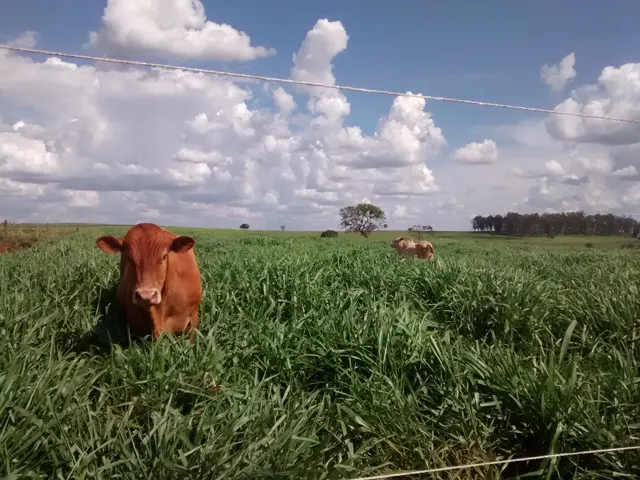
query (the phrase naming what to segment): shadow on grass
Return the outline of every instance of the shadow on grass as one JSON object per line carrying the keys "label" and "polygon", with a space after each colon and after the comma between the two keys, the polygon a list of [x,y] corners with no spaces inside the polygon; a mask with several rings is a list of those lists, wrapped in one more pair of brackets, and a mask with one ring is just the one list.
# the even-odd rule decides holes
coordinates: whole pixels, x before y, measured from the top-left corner
{"label": "shadow on grass", "polygon": [[118,284],[116,283],[107,289],[101,290],[92,303],[92,310],[97,312],[99,320],[96,326],[89,332],[77,336],[69,335],[63,342],[69,351],[76,353],[90,353],[98,355],[105,355],[109,353],[113,345],[118,345],[125,348],[143,339],[130,332],[123,314],[117,304],[116,297]]}

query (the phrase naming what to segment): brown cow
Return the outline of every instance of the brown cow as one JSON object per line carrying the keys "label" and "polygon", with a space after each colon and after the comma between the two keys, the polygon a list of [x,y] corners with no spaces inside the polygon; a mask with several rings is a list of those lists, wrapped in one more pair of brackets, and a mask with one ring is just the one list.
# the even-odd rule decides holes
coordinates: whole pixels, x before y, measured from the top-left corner
{"label": "brown cow", "polygon": [[434,258],[435,254],[434,248],[432,244],[426,240],[418,242],[402,237],[396,237],[390,245],[399,253],[404,254],[423,259],[428,259],[430,260]]}
{"label": "brown cow", "polygon": [[140,335],[151,333],[156,340],[162,331],[173,333],[189,333],[189,339],[193,343],[195,333],[192,329],[197,328],[199,322],[198,311],[202,296],[202,285],[200,272],[193,249],[195,241],[192,237],[176,235],[154,224],[148,223],[141,223],[132,227],[124,237],[102,236],[95,241],[99,249],[109,254],[120,253],[120,277],[117,294],[117,300],[133,333]]}

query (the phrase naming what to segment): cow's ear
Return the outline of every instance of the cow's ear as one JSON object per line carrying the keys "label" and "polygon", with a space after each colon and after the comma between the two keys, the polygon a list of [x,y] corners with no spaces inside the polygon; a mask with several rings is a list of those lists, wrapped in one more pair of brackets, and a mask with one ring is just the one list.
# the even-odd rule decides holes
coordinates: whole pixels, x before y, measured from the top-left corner
{"label": "cow's ear", "polygon": [[186,236],[180,236],[173,240],[171,245],[170,250],[178,254],[187,252],[194,247],[195,243],[194,237]]}
{"label": "cow's ear", "polygon": [[109,235],[100,237],[95,241],[99,249],[106,253],[111,254],[119,253],[122,247],[122,243],[120,239]]}

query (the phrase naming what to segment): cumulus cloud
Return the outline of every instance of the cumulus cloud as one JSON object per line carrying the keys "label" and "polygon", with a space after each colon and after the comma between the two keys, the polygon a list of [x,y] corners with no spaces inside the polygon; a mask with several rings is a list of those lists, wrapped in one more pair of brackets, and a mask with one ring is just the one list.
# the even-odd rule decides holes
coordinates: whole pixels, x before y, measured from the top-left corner
{"label": "cumulus cloud", "polygon": [[25,48],[34,48],[37,43],[37,33],[34,31],[25,31],[16,38],[7,43],[8,45],[16,47]]}
{"label": "cumulus cloud", "polygon": [[219,24],[207,19],[204,6],[201,0],[165,0],[161,1],[145,0],[108,0],[103,14],[101,29],[97,32],[90,32],[88,45],[95,48],[124,54],[128,52],[153,54],[168,57],[205,60],[236,61],[246,61],[275,55],[275,49],[252,45],[250,37],[244,32],[238,30],[227,24]]}
{"label": "cumulus cloud", "polygon": [[[334,226],[340,206],[369,199],[389,211],[418,197],[440,191],[427,161],[447,143],[428,111],[423,99],[396,97],[388,113],[380,119],[374,135],[365,134],[360,127],[344,125],[352,107],[344,95],[334,90],[311,88],[298,92],[307,96],[306,108],[299,109],[288,87],[271,88],[198,73],[163,69],[113,68],[98,64],[81,65],[57,58],[33,59],[20,54],[0,52],[0,101],[9,106],[0,124],[0,215],[14,220],[119,222],[156,221],[166,224],[233,226],[248,220],[256,228],[278,227],[282,222],[302,228]],[[292,77],[334,82],[333,58],[346,49],[348,37],[342,23],[320,19],[305,37],[294,59]],[[132,8],[157,22],[160,14],[146,2],[139,0],[126,3]],[[105,25],[112,25],[124,4],[111,0]],[[255,99],[270,95],[273,107],[255,107]],[[136,35],[123,37],[134,47]],[[16,209],[15,197],[24,199]],[[22,111],[34,112],[23,119]],[[181,18],[182,9],[173,16]]]}
{"label": "cumulus cloud", "polygon": [[[516,142],[507,154],[514,164],[510,171],[512,177],[532,181],[524,198],[516,202],[515,208],[535,210],[549,209],[555,211],[577,209],[592,213],[614,211],[620,214],[628,214],[635,192],[629,184],[634,185],[640,178],[640,125],[606,120],[599,120],[559,115],[550,115],[541,122],[526,121],[516,126],[503,126],[497,130],[505,142]],[[559,111],[633,119],[640,119],[640,82],[640,64],[627,64],[619,66],[609,66],[604,68],[595,84],[582,85],[572,90],[568,98],[558,105],[554,110]]]}
{"label": "cumulus cloud", "polygon": [[277,87],[273,92],[274,100],[280,111],[280,113],[286,116],[294,110],[296,106],[295,102],[292,96],[288,93],[281,87]]}
{"label": "cumulus cloud", "polygon": [[526,195],[515,204],[516,208],[528,211],[544,211],[553,212],[573,210],[581,210],[592,213],[615,212],[621,214],[627,214],[624,207],[629,205],[629,199],[633,197],[633,192],[627,192],[629,182],[639,179],[637,170],[632,164],[616,169],[613,158],[616,150],[606,145],[580,144],[572,144],[570,148],[553,154],[553,158],[535,163],[531,166],[513,168],[511,173],[518,177],[535,180],[528,188]]}
{"label": "cumulus cloud", "polygon": [[521,205],[535,211],[565,211],[586,210],[590,212],[610,212],[618,210],[621,206],[618,196],[603,183],[595,181],[582,181],[558,183],[550,181],[549,177],[542,177],[533,184]]}
{"label": "cumulus cloud", "polygon": [[585,149],[580,147],[573,147],[570,151],[566,152],[542,163],[541,165],[530,168],[515,167],[512,171],[514,175],[526,178],[538,178],[545,177],[557,180],[566,180],[591,176],[598,175],[602,176],[612,174],[613,166],[613,162],[606,152],[585,151]]}
{"label": "cumulus cloud", "polygon": [[441,200],[435,203],[433,207],[439,215],[445,214],[449,214],[464,210],[465,208],[465,204],[459,202],[455,196],[454,196],[445,200]]}
{"label": "cumulus cloud", "polygon": [[482,143],[472,142],[454,151],[453,156],[454,159],[461,163],[469,165],[480,165],[493,164],[498,161],[498,151],[496,142],[486,138]]}
{"label": "cumulus cloud", "polygon": [[[349,37],[344,27],[340,21],[330,21],[326,19],[319,19],[314,26],[306,35],[298,52],[293,55],[293,65],[290,76],[293,80],[334,85],[335,81],[332,62],[337,55],[346,50]],[[316,87],[298,86],[299,91],[306,91],[316,95],[330,95],[337,91],[333,89],[323,89]]]}
{"label": "cumulus cloud", "polygon": [[[635,124],[550,115],[544,119],[530,118],[518,123],[475,129],[475,133],[496,140],[500,145],[500,162],[481,169],[457,169],[451,166],[434,171],[445,192],[452,192],[465,203],[486,212],[529,211],[553,211],[582,210],[588,213],[615,212],[619,214],[637,214],[637,210],[631,208],[640,196],[640,131]],[[640,91],[640,63],[604,67],[596,84],[578,86],[555,110],[639,119]]]}
{"label": "cumulus cloud", "polygon": [[575,64],[575,54],[572,52],[566,56],[557,64],[549,65],[545,64],[541,69],[540,75],[544,83],[548,85],[553,91],[562,91],[568,83],[576,76],[576,72],[574,68]]}
{"label": "cumulus cloud", "polygon": [[419,214],[419,210],[409,205],[404,204],[400,204],[395,206],[389,218],[397,222],[407,223],[412,220],[416,218]]}
{"label": "cumulus cloud", "polygon": [[640,206],[640,182],[636,182],[623,194],[622,200],[626,206]]}
{"label": "cumulus cloud", "polygon": [[611,176],[621,178],[636,177],[638,176],[638,172],[635,166],[631,165],[619,169],[612,172],[611,171]]}
{"label": "cumulus cloud", "polygon": [[[619,67],[609,66],[603,69],[596,84],[583,86],[571,92],[571,96],[555,107],[555,111],[572,113],[603,116],[635,120],[640,120],[640,63],[628,63]],[[611,121],[564,115],[549,115],[546,124],[547,131],[553,138],[564,141],[597,143],[614,146],[640,143],[640,124]]]}
{"label": "cumulus cloud", "polygon": [[18,124],[14,126],[15,132],[4,132],[0,133],[0,172],[11,173],[36,173],[49,174],[58,171],[60,167],[58,156],[55,152],[52,152],[42,140],[36,138],[32,138],[18,131],[22,127]]}
{"label": "cumulus cloud", "polygon": [[397,173],[383,180],[376,182],[373,189],[373,194],[377,196],[401,196],[424,195],[438,192],[440,189],[436,184],[431,170],[424,166],[419,168],[402,169]]}

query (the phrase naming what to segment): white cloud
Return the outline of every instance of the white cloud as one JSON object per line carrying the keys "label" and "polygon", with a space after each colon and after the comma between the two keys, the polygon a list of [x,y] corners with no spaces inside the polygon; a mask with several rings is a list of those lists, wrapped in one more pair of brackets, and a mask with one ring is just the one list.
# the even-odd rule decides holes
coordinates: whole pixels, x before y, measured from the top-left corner
{"label": "white cloud", "polygon": [[279,108],[281,114],[286,116],[294,110],[296,106],[295,102],[292,96],[285,91],[282,87],[277,87],[273,92],[274,101]]}
{"label": "white cloud", "polygon": [[20,36],[13,40],[7,43],[8,45],[22,48],[34,48],[37,43],[37,33],[34,31],[24,31]]}
{"label": "white cloud", "polygon": [[[506,125],[493,129],[484,129],[482,134],[495,136],[504,144],[510,144],[507,148],[501,148],[501,158],[508,158],[511,179],[506,184],[504,191],[511,194],[514,190],[508,183],[516,179],[520,182],[524,181],[525,192],[513,207],[503,206],[503,210],[512,209],[528,211],[557,211],[579,209],[589,213],[612,211],[619,214],[629,214],[629,199],[634,196],[628,192],[629,183],[640,180],[640,131],[634,125],[611,121],[600,121],[555,115],[550,115],[542,122],[526,120],[516,125]],[[571,92],[571,97],[556,108],[567,111],[567,105],[573,105],[573,112],[619,116],[623,110],[632,119],[639,100],[637,67],[629,65],[605,67],[597,85],[580,86]],[[443,178],[437,170],[439,181]]]}
{"label": "white cloud", "polygon": [[564,169],[560,163],[555,160],[550,160],[550,161],[544,163],[544,167],[550,174],[561,176],[565,174]]}
{"label": "white cloud", "polygon": [[519,208],[542,211],[557,211],[578,209],[593,212],[611,211],[621,208],[620,197],[621,190],[617,184],[612,184],[611,181],[629,174],[629,169],[622,173],[615,173],[609,148],[585,144],[579,144],[553,153],[550,160],[541,160],[532,166],[513,169],[511,173],[522,178],[535,179],[522,202],[517,203]]}
{"label": "white cloud", "polygon": [[57,154],[49,150],[42,140],[30,138],[18,132],[5,132],[0,134],[0,172],[25,173],[37,173],[48,174],[58,171],[59,167],[59,163]]}
{"label": "white cloud", "polygon": [[399,220],[401,221],[410,219],[415,217],[416,212],[411,210],[408,205],[396,205],[392,212],[390,217],[395,220]]}
{"label": "white cloud", "polygon": [[442,200],[438,202],[432,207],[428,210],[434,210],[440,215],[449,215],[465,210],[465,205],[459,202],[455,196],[446,200]]}
{"label": "white cloud", "polygon": [[100,198],[98,192],[92,191],[82,191],[66,190],[62,190],[62,193],[68,197],[69,201],[69,206],[73,207],[88,208],[94,208],[99,205]]}
{"label": "white cloud", "polygon": [[638,172],[635,166],[631,165],[627,166],[612,172],[610,176],[623,178],[630,177],[634,177],[638,176]]}
{"label": "white cloud", "polygon": [[614,212],[625,215],[624,207],[628,202],[625,198],[627,187],[621,183],[637,178],[637,170],[632,164],[615,170],[612,155],[616,151],[607,146],[590,144],[577,144],[562,152],[555,152],[552,159],[548,160],[527,168],[517,168],[512,171],[514,175],[535,180],[521,201],[516,202],[516,208],[528,211],[555,211],[581,210],[592,213]]}
{"label": "white cloud", "polygon": [[454,159],[461,163],[471,165],[483,165],[496,163],[498,160],[498,151],[496,142],[486,138],[482,143],[472,142],[464,146],[457,149],[453,154]]}
{"label": "white cloud", "polygon": [[417,168],[408,167],[400,169],[397,173],[375,183],[372,193],[377,196],[401,196],[424,195],[438,192],[440,189],[436,184],[431,171],[425,166]]}
{"label": "white cloud", "polygon": [[450,198],[436,203],[436,208],[443,210],[457,210],[464,209],[466,205],[459,203],[455,196]]}
{"label": "white cloud", "polygon": [[[375,135],[366,135],[359,127],[344,125],[352,106],[339,91],[315,88],[303,90],[309,99],[303,112],[298,110],[292,95],[281,87],[273,89],[192,72],[157,69],[110,68],[99,64],[82,66],[58,58],[34,59],[15,53],[0,53],[0,101],[10,106],[0,126],[0,215],[15,220],[136,222],[144,219],[170,224],[233,226],[251,220],[252,228],[276,227],[283,223],[300,228],[335,226],[340,206],[368,198],[390,211],[414,198],[440,191],[427,161],[447,143],[427,110],[423,99],[396,97],[387,115],[380,119]],[[348,37],[341,23],[320,19],[305,38],[295,58],[291,76],[334,82],[332,58],[346,49]],[[272,94],[274,108],[256,107],[256,97]],[[9,209],[8,197],[26,199],[16,208],[13,200]],[[109,5],[118,12],[122,5],[112,1]],[[23,119],[20,112],[26,109],[34,113]],[[134,1],[148,10],[146,2]]]}
{"label": "white cloud", "polygon": [[[630,208],[640,187],[633,187],[640,179],[640,130],[636,125],[610,121],[600,121],[555,115],[550,115],[541,121],[536,118],[526,119],[516,124],[473,129],[475,134],[494,139],[500,146],[500,162],[481,169],[456,169],[454,163],[445,169],[433,169],[444,192],[452,193],[464,203],[486,213],[514,211],[557,211],[578,209],[590,213],[614,212],[620,214],[634,213]],[[566,105],[575,105],[572,111],[639,119],[640,89],[638,82],[640,67],[636,64],[605,67],[596,85],[579,86],[571,92],[570,98],[556,109],[567,110]],[[456,216],[453,211],[446,216],[450,219]]]}
{"label": "white cloud", "polygon": [[601,182],[595,181],[568,183],[555,183],[546,177],[542,177],[531,187],[527,195],[523,200],[521,205],[535,211],[565,211],[586,210],[590,212],[608,212],[615,211],[621,207],[618,196]]}
{"label": "white cloud", "polygon": [[[598,79],[597,84],[584,86],[571,92],[571,96],[554,108],[555,111],[613,117],[640,121],[640,63],[628,63],[619,67],[609,66],[604,68]],[[549,115],[545,126],[550,135],[558,140],[597,143],[608,145],[627,145],[640,143],[640,124],[611,121],[563,115]]]}
{"label": "white cloud", "polygon": [[[294,65],[291,70],[291,77],[293,80],[335,85],[332,63],[334,58],[347,48],[348,36],[341,22],[337,21],[330,21],[326,18],[318,20],[314,26],[307,34],[298,52],[293,55]],[[336,89],[321,89],[317,87],[299,86],[300,91],[309,91],[316,95],[331,95]]]}
{"label": "white cloud", "polygon": [[90,32],[89,45],[106,51],[115,50],[120,53],[130,52],[155,54],[161,56],[203,60],[244,61],[275,55],[275,49],[252,45],[250,38],[245,32],[239,31],[227,24],[221,24],[208,20],[202,0],[108,0],[102,19],[102,25],[99,32]]}
{"label": "white cloud", "polygon": [[39,185],[12,181],[12,180],[0,177],[0,192],[2,192],[2,196],[11,197],[16,197],[22,200],[31,199],[36,199],[43,195],[44,191],[43,187]]}
{"label": "white cloud", "polygon": [[548,85],[553,91],[562,91],[568,83],[576,76],[576,72],[574,68],[575,64],[575,54],[572,52],[562,59],[559,64],[549,65],[545,64],[541,69],[540,75],[544,83]]}
{"label": "white cloud", "polygon": [[623,196],[622,200],[626,205],[631,206],[636,206],[640,205],[640,182],[636,182],[631,186]]}

